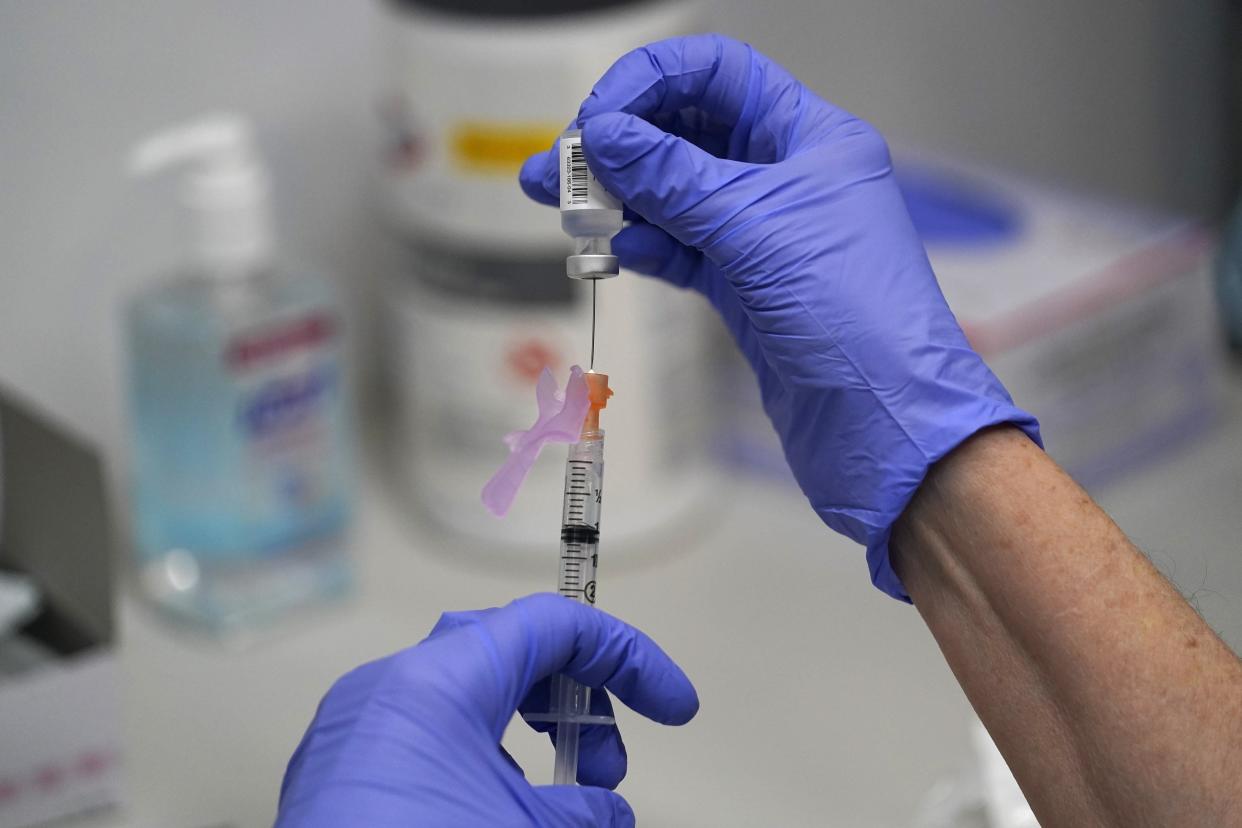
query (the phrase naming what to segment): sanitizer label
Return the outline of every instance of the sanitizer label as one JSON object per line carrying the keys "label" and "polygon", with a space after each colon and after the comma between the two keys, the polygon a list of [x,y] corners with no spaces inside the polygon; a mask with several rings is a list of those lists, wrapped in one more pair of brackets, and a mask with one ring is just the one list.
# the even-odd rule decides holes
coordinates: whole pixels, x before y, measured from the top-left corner
{"label": "sanitizer label", "polygon": [[341,387],[337,323],[330,315],[318,313],[301,318],[253,329],[234,338],[225,350],[225,360],[237,391],[234,428],[240,439],[243,489],[248,514],[277,538],[309,535],[333,511],[341,493],[344,458],[340,450],[344,437],[342,417],[344,392]]}
{"label": "sanitizer label", "polygon": [[583,150],[581,133],[560,138],[559,144],[560,190],[560,210],[597,209],[595,210],[621,210],[621,202],[605,190],[589,169]]}

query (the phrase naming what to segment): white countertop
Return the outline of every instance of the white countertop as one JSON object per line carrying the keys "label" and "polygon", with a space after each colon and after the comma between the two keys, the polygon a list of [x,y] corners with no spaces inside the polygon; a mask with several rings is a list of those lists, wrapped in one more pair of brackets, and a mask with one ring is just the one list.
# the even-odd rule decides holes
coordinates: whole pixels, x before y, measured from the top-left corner
{"label": "white countertop", "polygon": [[[630,756],[630,774],[620,787],[643,824],[689,826],[906,826],[927,789],[968,762],[968,705],[914,609],[887,598],[869,586],[861,550],[824,529],[796,490],[781,484],[733,480],[718,520],[686,532],[683,539],[639,550],[602,548],[599,605],[647,631],[680,662],[697,686],[703,707],[695,721],[680,729],[660,727],[625,711],[619,716]],[[324,691],[336,677],[357,664],[420,640],[443,610],[488,606],[553,585],[554,564],[536,568],[493,564],[418,526],[378,481],[366,482],[356,541],[359,587],[349,603],[305,617],[241,648],[229,648],[170,629],[128,594],[121,603],[122,665],[129,803],[124,809],[73,821],[74,826],[177,828],[269,825],[284,766]],[[1101,502],[1236,649],[1242,642],[1242,417],[1190,448],[1099,495]],[[515,721],[504,742],[535,783],[549,781],[552,755],[547,741]]]}

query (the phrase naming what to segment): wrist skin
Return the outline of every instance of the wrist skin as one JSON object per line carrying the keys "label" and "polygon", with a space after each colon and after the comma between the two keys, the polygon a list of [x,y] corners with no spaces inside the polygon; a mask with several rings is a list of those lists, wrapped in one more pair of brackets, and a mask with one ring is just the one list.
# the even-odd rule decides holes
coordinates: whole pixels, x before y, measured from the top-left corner
{"label": "wrist skin", "polygon": [[970,700],[1005,757],[1043,825],[1236,825],[1242,814],[1242,664],[1089,496],[1029,439],[1011,426],[981,431],[935,465],[893,530],[893,564]]}

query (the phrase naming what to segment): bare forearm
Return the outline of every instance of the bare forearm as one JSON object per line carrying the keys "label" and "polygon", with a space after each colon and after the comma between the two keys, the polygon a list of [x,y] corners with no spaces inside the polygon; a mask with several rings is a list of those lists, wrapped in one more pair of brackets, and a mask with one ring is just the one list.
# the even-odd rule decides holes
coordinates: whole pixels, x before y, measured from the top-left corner
{"label": "bare forearm", "polygon": [[936,466],[893,531],[894,565],[967,694],[1010,765],[1043,825],[1242,825],[1242,664],[1087,495],[1030,441],[1015,429],[1001,428],[977,435]]}

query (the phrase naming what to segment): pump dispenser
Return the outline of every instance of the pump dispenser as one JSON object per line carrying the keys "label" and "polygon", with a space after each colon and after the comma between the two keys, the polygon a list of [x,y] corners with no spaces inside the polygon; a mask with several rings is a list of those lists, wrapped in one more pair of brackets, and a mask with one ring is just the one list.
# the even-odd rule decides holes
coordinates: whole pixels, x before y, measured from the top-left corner
{"label": "pump dispenser", "polygon": [[185,170],[180,192],[192,229],[187,264],[133,299],[127,311],[134,485],[134,538],[141,580],[156,602],[178,616],[222,632],[269,619],[293,607],[343,592],[350,579],[343,541],[351,509],[350,430],[340,312],[330,283],[311,272],[286,267],[276,252],[270,199],[270,183],[248,123],[236,114],[213,114],[153,135],[133,149],[128,170],[143,176],[180,166]]}
{"label": "pump dispenser", "polygon": [[192,167],[183,180],[181,191],[183,203],[190,210],[194,231],[195,256],[213,273],[223,276],[236,276],[268,264],[273,252],[272,226],[268,176],[255,151],[252,130],[244,120],[233,114],[215,114],[186,125],[156,134],[137,146],[130,157],[130,171],[138,175],[150,175],[176,165],[187,165]]}

